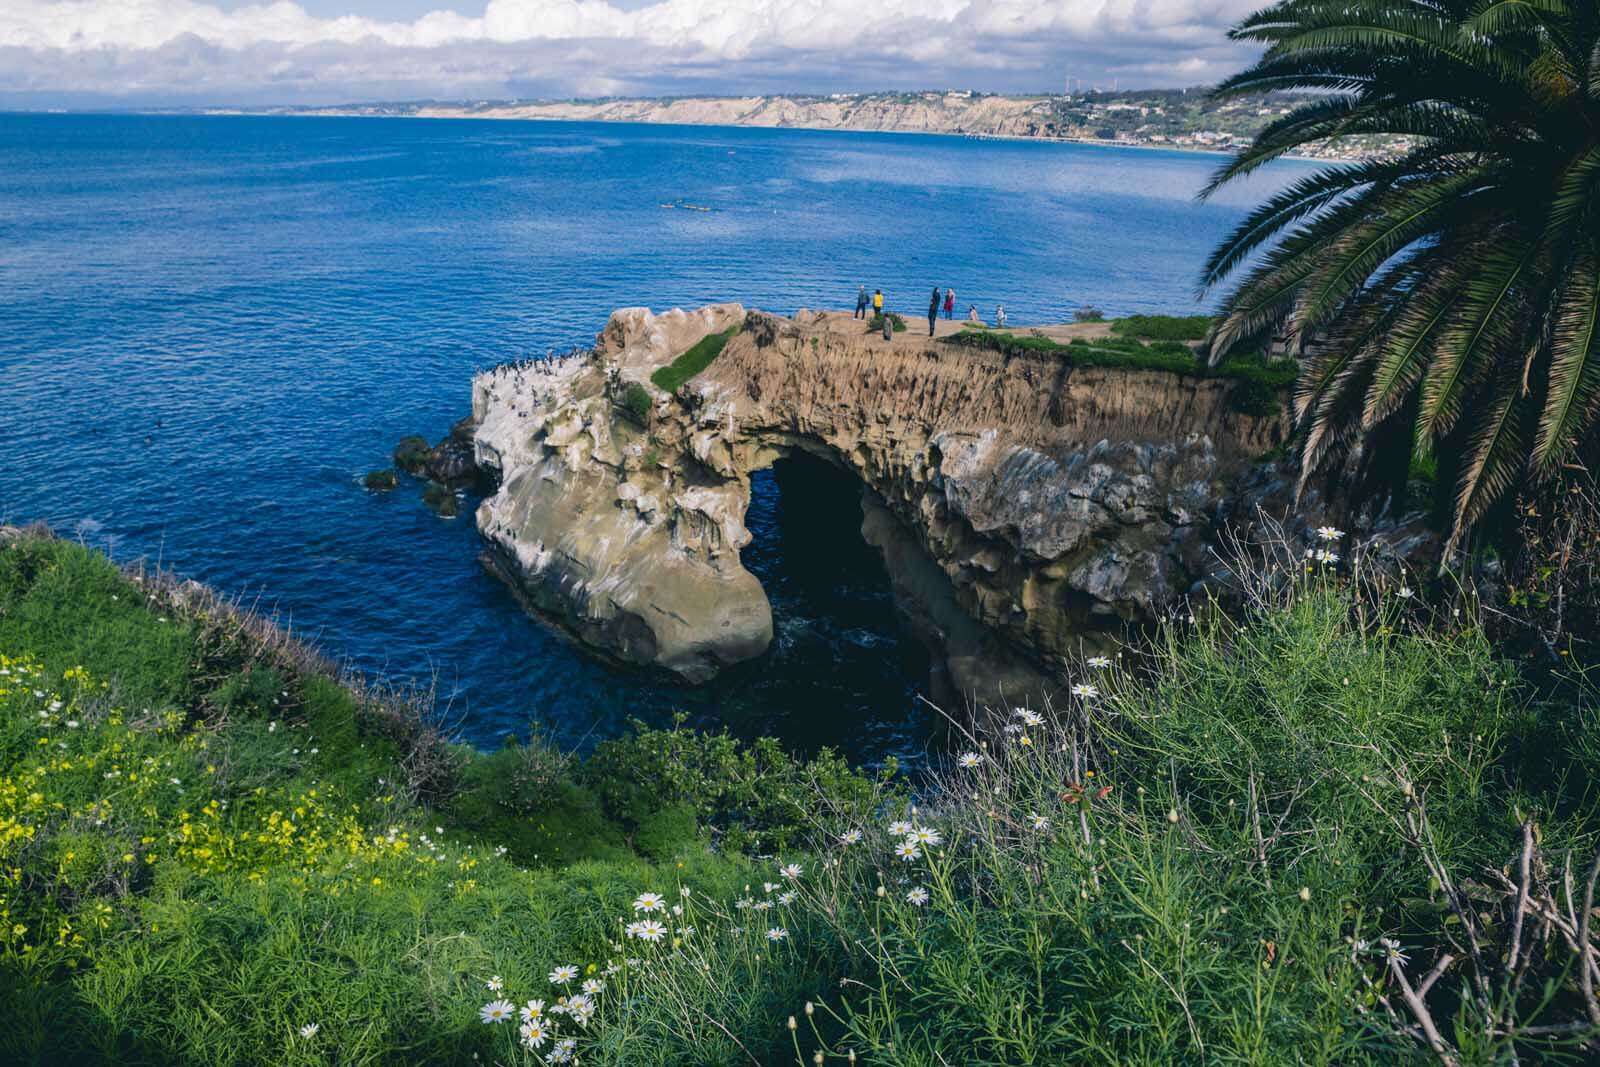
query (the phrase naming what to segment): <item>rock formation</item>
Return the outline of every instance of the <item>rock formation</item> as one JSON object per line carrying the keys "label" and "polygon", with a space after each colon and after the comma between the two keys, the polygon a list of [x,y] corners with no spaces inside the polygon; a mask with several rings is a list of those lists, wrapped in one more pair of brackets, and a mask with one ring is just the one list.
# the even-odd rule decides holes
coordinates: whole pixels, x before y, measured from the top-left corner
{"label": "rock formation", "polygon": [[[1232,480],[1285,435],[1285,418],[1235,411],[1228,381],[1160,371],[1071,366],[1054,354],[1004,355],[903,334],[886,343],[848,315],[802,312],[792,320],[722,304],[692,312],[617,311],[588,358],[499,368],[476,377],[473,394],[476,460],[499,484],[476,515],[490,562],[535,609],[605,655],[698,682],[763,651],[772,637],[771,609],[758,581],[741,566],[751,474],[794,452],[809,452],[855,473],[863,487],[863,535],[882,551],[905,613],[943,659],[958,690],[1049,690],[1051,676],[1099,632],[1155,616],[1202,574],[1209,525]],[[736,330],[715,362],[671,395],[651,384],[651,374],[711,333]]]}

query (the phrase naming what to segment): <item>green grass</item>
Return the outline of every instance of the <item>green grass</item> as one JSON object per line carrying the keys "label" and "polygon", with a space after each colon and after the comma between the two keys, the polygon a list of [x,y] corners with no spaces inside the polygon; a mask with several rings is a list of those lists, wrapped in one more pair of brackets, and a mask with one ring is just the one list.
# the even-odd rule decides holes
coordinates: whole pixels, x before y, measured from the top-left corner
{"label": "green grass", "polygon": [[[1095,686],[1036,712],[981,708],[949,725],[970,766],[939,758],[913,798],[896,775],[861,775],[831,753],[800,761],[775,745],[641,727],[578,761],[535,739],[483,755],[450,745],[417,716],[422,705],[334,671],[310,651],[203,594],[160,580],[133,581],[83,546],[29,536],[0,541],[0,982],[0,1063],[535,1064],[510,1024],[479,1023],[485,1001],[538,999],[588,1065],[638,1065],[857,1062],[888,1065],[1113,1063],[1402,1064],[1428,1062],[1426,1050],[1384,1013],[1380,996],[1402,1013],[1394,967],[1416,984],[1446,950],[1459,956],[1424,998],[1459,1064],[1580,1061],[1586,1015],[1569,946],[1531,925],[1516,975],[1502,965],[1516,918],[1516,861],[1527,828],[1536,908],[1562,915],[1568,866],[1580,890],[1600,837],[1600,718],[1590,691],[1559,703],[1530,692],[1474,626],[1302,562],[1260,578],[1258,609],[1239,620],[1211,613],[1164,628],[1143,651],[1071,668],[1072,681]],[[586,1026],[550,1011],[575,990],[547,976],[567,964],[606,985]],[[626,933],[643,916],[664,924],[660,942]],[[898,819],[925,832],[908,861]],[[1481,961],[1456,949],[1466,914]],[[1437,874],[1465,891],[1464,913]]]}
{"label": "green grass", "polygon": [[1177,341],[1143,342],[1131,337],[1077,338],[1065,344],[1046,337],[1017,335],[988,329],[967,329],[943,339],[950,344],[1013,355],[1043,355],[1062,359],[1073,365],[1161,371],[1198,377],[1213,377],[1239,382],[1231,398],[1235,407],[1250,414],[1269,415],[1281,410],[1281,394],[1294,383],[1299,368],[1293,360],[1269,361],[1254,353],[1233,355],[1216,367],[1206,364],[1189,346]]}
{"label": "green grass", "polygon": [[733,327],[720,333],[712,334],[702,339],[669,364],[654,371],[650,379],[657,387],[669,393],[673,392],[709,366],[721,353],[728,342],[738,331],[738,327]]}
{"label": "green grass", "polygon": [[636,419],[643,421],[648,415],[653,405],[653,401],[650,393],[644,386],[637,382],[629,382],[622,396],[622,406],[633,414]]}
{"label": "green grass", "polygon": [[1160,315],[1134,315],[1112,321],[1110,328],[1113,334],[1133,338],[1144,338],[1161,341],[1199,341],[1204,339],[1212,322],[1212,317],[1207,315],[1182,316]]}

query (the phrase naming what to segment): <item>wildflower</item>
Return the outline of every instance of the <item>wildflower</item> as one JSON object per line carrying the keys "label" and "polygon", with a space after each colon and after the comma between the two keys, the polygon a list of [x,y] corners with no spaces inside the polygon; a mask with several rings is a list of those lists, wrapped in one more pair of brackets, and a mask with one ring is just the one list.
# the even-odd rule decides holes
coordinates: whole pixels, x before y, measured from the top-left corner
{"label": "wildflower", "polygon": [[1314,557],[1318,562],[1328,564],[1336,564],[1340,558],[1337,552],[1325,549],[1319,549],[1315,551]]}
{"label": "wildflower", "polygon": [[1303,902],[1309,902],[1311,898],[1311,890],[1307,886],[1302,886],[1298,891],[1298,897]]}
{"label": "wildflower", "polygon": [[1019,708],[1015,708],[1014,713],[1023,723],[1026,727],[1038,727],[1042,725],[1044,721],[1043,716],[1036,712],[1027,709]]}
{"label": "wildflower", "polygon": [[596,995],[604,991],[605,985],[603,980],[595,978],[591,978],[584,981],[581,988],[584,994],[591,996]]}
{"label": "wildflower", "polygon": [[921,850],[917,843],[908,839],[895,846],[894,854],[904,862],[912,862],[921,857]]}
{"label": "wildflower", "polygon": [[636,897],[632,905],[635,912],[647,913],[661,910],[664,905],[664,898],[659,894],[651,892],[643,892]]}
{"label": "wildflower", "polygon": [[902,820],[897,820],[889,824],[888,831],[890,835],[902,837],[910,833],[913,828],[913,824],[908,821]]}
{"label": "wildflower", "polygon": [[550,972],[548,978],[552,984],[565,985],[576,979],[579,972],[577,966],[563,965],[557,967]]}
{"label": "wildflower", "polygon": [[773,927],[768,929],[765,936],[771,942],[777,943],[787,939],[789,935],[787,929],[780,927]]}
{"label": "wildflower", "polygon": [[1087,666],[1094,669],[1105,669],[1109,667],[1111,662],[1109,658],[1104,656],[1094,656],[1088,658],[1086,661]]}
{"label": "wildflower", "polygon": [[1037,831],[1047,831],[1050,827],[1050,820],[1046,817],[1035,813],[1030,815],[1030,822],[1033,829]]}
{"label": "wildflower", "polygon": [[962,754],[958,759],[958,765],[965,769],[972,769],[978,767],[982,761],[982,757],[976,752],[969,751]]}
{"label": "wildflower", "polygon": [[485,1024],[501,1023],[510,1019],[514,1011],[514,1004],[501,998],[485,1004],[480,1010],[480,1019]]}
{"label": "wildflower", "polygon": [[857,829],[851,829],[839,835],[838,839],[840,844],[846,846],[850,846],[859,843],[862,838],[862,832]]}
{"label": "wildflower", "polygon": [[631,935],[637,938],[654,943],[662,941],[666,933],[666,926],[657,920],[644,920],[634,924],[636,928]]}
{"label": "wildflower", "polygon": [[802,872],[802,865],[791,863],[780,867],[780,873],[785,879],[794,880],[799,878]]}
{"label": "wildflower", "polygon": [[1415,595],[1413,591],[1408,585],[1402,585],[1397,591],[1397,596],[1403,599],[1409,599]]}
{"label": "wildflower", "polygon": [[1408,956],[1402,950],[1400,944],[1397,940],[1389,938],[1380,938],[1379,942],[1389,959],[1396,960],[1403,964],[1408,962]]}
{"label": "wildflower", "polygon": [[784,906],[790,906],[796,898],[796,893],[789,891],[780,895],[778,899],[779,903]]}
{"label": "wildflower", "polygon": [[920,907],[926,904],[930,898],[929,891],[922,886],[916,886],[906,893],[906,902],[912,905]]}
{"label": "wildflower", "polygon": [[485,983],[487,989],[491,992],[498,993],[502,991],[503,987],[503,978],[499,975],[492,975]]}
{"label": "wildflower", "polygon": [[1072,686],[1071,691],[1072,695],[1085,700],[1094,699],[1100,695],[1098,688],[1092,684],[1080,683]]}
{"label": "wildflower", "polygon": [[520,1015],[524,1022],[532,1022],[543,1018],[545,1010],[545,1002],[541,999],[530,999],[520,1010]]}
{"label": "wildflower", "polygon": [[1344,532],[1332,526],[1321,526],[1315,531],[1318,538],[1325,543],[1339,540],[1344,536]]}
{"label": "wildflower", "polygon": [[522,1024],[520,1031],[525,1046],[535,1050],[543,1046],[549,1034],[541,1020],[531,1020]]}
{"label": "wildflower", "polygon": [[915,828],[908,834],[906,839],[922,846],[933,847],[941,845],[944,840],[941,833],[933,829],[919,826]]}
{"label": "wildflower", "polygon": [[779,887],[776,883],[768,882],[763,882],[763,892],[770,894]]}
{"label": "wildflower", "polygon": [[304,1039],[309,1040],[316,1036],[320,1028],[320,1023],[312,1022],[299,1027],[298,1032],[300,1037]]}
{"label": "wildflower", "polygon": [[569,1037],[560,1040],[553,1046],[551,1052],[546,1055],[545,1059],[547,1064],[563,1064],[573,1062],[576,1048],[576,1039]]}

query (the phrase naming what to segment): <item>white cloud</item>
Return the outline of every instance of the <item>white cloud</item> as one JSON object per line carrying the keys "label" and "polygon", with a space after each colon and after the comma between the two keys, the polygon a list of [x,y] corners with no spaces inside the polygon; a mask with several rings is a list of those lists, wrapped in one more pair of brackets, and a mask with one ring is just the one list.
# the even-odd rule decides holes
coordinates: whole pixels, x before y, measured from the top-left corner
{"label": "white cloud", "polygon": [[1145,83],[1166,70],[1188,82],[1216,77],[1240,66],[1249,54],[1222,38],[1225,28],[1255,6],[1254,0],[755,0],[669,0],[628,12],[601,0],[489,0],[480,17],[440,9],[407,23],[352,16],[319,19],[288,0],[227,10],[193,0],[6,0],[0,8],[0,92],[271,99],[412,93],[578,91],[581,85],[615,85],[618,91],[794,89],[961,84],[997,89],[1054,87],[1069,68],[1084,78],[1140,70]]}

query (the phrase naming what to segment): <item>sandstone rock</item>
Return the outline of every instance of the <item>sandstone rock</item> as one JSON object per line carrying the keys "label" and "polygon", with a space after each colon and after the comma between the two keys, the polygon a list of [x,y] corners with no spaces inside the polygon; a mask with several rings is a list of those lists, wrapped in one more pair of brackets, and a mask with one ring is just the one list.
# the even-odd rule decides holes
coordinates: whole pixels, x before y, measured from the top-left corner
{"label": "sandstone rock", "polygon": [[[740,565],[752,473],[797,450],[812,453],[856,474],[864,489],[864,536],[883,552],[903,612],[940,656],[952,687],[964,694],[1044,695],[1064,660],[1132,621],[1148,620],[1183,595],[1204,571],[1206,535],[1236,476],[1285,435],[1284,417],[1241,414],[1229,401],[1229,382],[1154,371],[1069,366],[1052,354],[1007,357],[902,334],[887,343],[847,315],[809,312],[793,320],[719,304],[690,312],[615,312],[588,358],[496,369],[473,382],[474,458],[499,484],[477,511],[488,562],[536,610],[606,656],[697,681],[761,652],[771,639],[772,613],[758,581]],[[717,361],[669,397],[650,384],[650,375],[704,337],[739,325]],[[624,409],[623,396],[644,389],[653,400],[644,418]]]}

